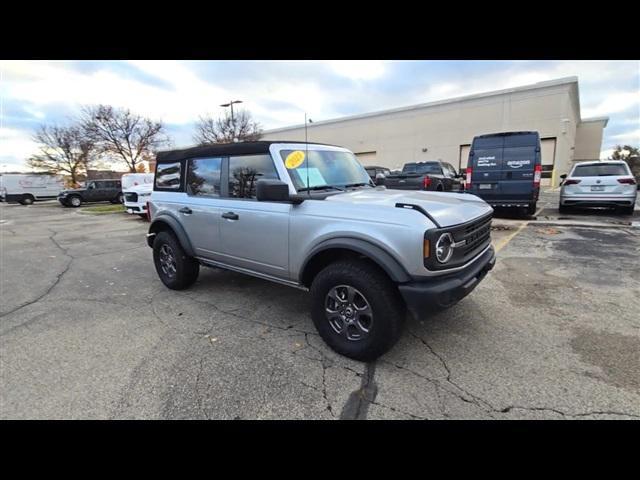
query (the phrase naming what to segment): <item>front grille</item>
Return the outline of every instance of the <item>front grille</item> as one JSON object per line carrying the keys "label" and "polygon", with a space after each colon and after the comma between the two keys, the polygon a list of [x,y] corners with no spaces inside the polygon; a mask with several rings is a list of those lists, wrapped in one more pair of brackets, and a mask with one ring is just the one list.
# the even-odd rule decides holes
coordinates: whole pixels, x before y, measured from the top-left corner
{"label": "front grille", "polygon": [[456,243],[463,242],[465,243],[455,248],[452,257],[446,264],[442,264],[437,261],[434,255],[432,247],[432,256],[425,259],[424,263],[425,267],[431,270],[443,270],[458,267],[470,261],[485,249],[489,245],[491,240],[490,235],[492,218],[492,214],[490,213],[484,216],[466,223],[450,227],[432,230],[427,232],[427,236],[434,247],[438,239],[442,233],[447,232],[451,233]]}
{"label": "front grille", "polygon": [[131,202],[137,202],[138,198],[138,194],[134,192],[126,192],[124,195],[126,201]]}

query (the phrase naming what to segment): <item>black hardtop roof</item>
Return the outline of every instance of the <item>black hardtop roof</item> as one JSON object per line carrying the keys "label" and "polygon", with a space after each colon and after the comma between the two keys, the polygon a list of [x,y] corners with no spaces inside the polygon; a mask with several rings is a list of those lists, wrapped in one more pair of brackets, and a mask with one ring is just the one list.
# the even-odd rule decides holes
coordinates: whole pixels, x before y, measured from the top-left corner
{"label": "black hardtop roof", "polygon": [[275,143],[288,143],[332,146],[334,145],[312,142],[278,140],[271,140],[267,141],[239,142],[232,143],[203,145],[184,149],[171,150],[158,152],[156,156],[157,163],[177,162],[185,159],[202,157],[219,156],[244,155],[269,153],[270,146]]}

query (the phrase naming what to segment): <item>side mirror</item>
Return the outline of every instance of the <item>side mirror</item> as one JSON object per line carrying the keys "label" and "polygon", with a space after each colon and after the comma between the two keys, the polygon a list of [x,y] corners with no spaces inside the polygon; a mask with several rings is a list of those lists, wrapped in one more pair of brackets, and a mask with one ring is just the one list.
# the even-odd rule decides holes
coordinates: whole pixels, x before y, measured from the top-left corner
{"label": "side mirror", "polygon": [[386,176],[382,173],[377,173],[375,179],[375,184],[378,186],[384,185],[385,184]]}
{"label": "side mirror", "polygon": [[290,201],[289,190],[288,184],[282,181],[273,179],[261,179],[256,182],[256,197],[258,201]]}
{"label": "side mirror", "polygon": [[567,178],[567,174],[563,174],[559,176],[561,177],[560,178],[563,180],[565,180]]}

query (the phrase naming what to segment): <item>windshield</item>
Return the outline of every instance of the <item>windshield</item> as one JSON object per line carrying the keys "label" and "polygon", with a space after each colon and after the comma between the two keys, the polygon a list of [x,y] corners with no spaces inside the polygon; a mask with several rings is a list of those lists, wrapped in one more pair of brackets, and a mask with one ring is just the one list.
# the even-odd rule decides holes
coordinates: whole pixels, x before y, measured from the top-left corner
{"label": "windshield", "polygon": [[359,163],[353,154],[349,152],[326,150],[308,150],[310,151],[288,149],[280,152],[283,161],[289,172],[293,184],[298,191],[308,189],[318,189],[334,187],[340,188],[353,186],[370,185],[370,178],[363,166]]}
{"label": "windshield", "polygon": [[577,165],[571,177],[607,176],[616,176],[627,175],[629,174],[624,164],[593,164],[589,165],[578,166]]}
{"label": "windshield", "polygon": [[403,173],[407,173],[428,174],[430,173],[435,174],[442,173],[439,163],[424,163],[422,164],[410,164],[406,165],[403,169]]}

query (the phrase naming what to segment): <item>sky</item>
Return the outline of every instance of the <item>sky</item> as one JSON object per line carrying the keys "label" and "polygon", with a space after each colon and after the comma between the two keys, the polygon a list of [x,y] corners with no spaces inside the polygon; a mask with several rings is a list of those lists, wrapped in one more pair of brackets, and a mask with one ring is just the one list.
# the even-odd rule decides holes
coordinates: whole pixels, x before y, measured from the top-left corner
{"label": "sky", "polygon": [[222,115],[220,104],[239,99],[265,130],[304,123],[304,112],[315,121],[319,121],[519,86],[569,76],[578,76],[582,117],[610,116],[609,124],[605,129],[601,158],[607,158],[616,144],[640,145],[640,61],[265,61],[0,61],[0,171],[26,170],[25,160],[38,149],[31,139],[35,128],[42,124],[68,125],[84,105],[102,103],[125,108],[165,123],[175,147],[191,146],[194,124],[201,114]]}

